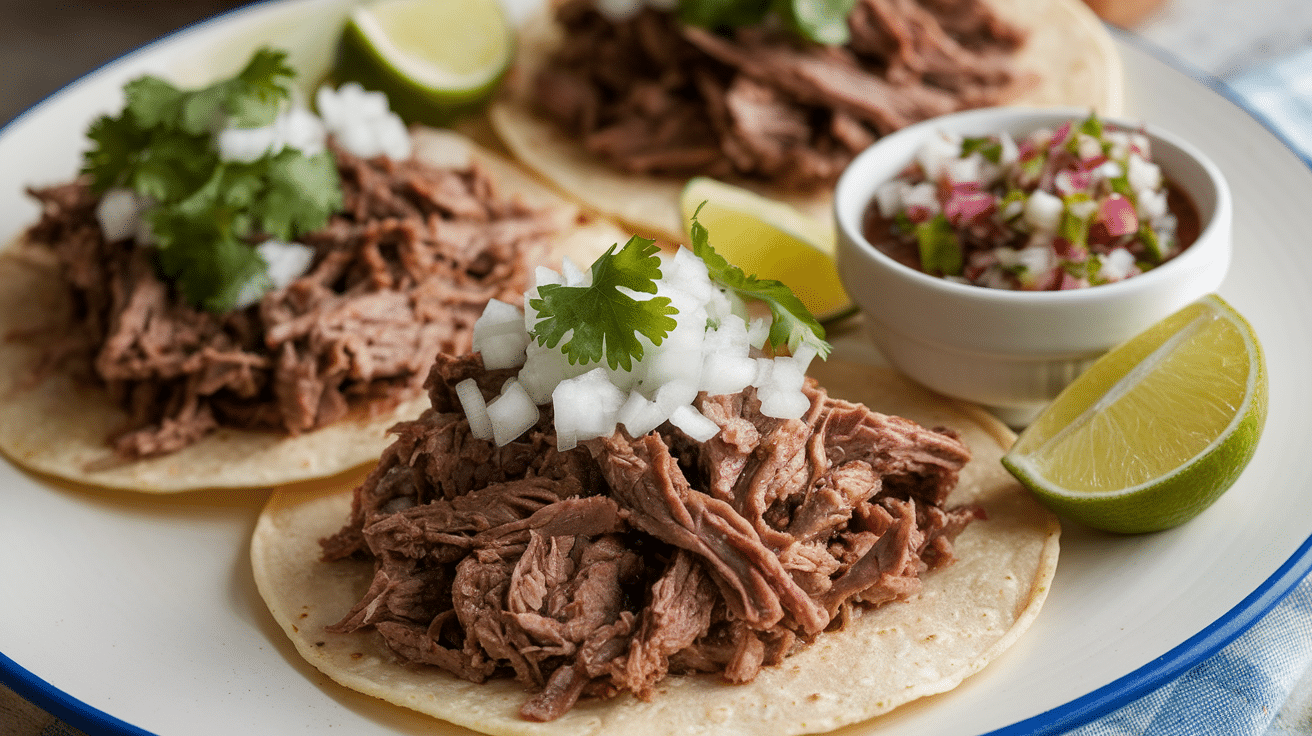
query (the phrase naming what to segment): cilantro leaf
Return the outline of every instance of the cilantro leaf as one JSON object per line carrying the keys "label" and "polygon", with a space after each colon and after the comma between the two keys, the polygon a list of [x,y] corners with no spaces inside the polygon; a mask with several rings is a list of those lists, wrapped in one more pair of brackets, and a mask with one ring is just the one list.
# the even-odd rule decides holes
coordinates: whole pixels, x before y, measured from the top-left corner
{"label": "cilantro leaf", "polygon": [[299,232],[304,232],[322,227],[333,213],[341,207],[342,201],[335,161],[330,153],[324,152],[308,157],[292,149],[285,149],[268,161],[263,180],[266,188],[250,207],[261,223],[261,231],[289,241]]}
{"label": "cilantro leaf", "polygon": [[149,143],[149,136],[134,125],[126,125],[108,116],[101,116],[89,126],[87,135],[93,146],[84,154],[83,172],[91,177],[93,191],[100,193],[113,186],[123,183],[124,173],[133,167],[139,150]]}
{"label": "cilantro leaf", "polygon": [[672,316],[678,313],[668,297],[659,296],[641,301],[621,291],[620,287],[641,293],[654,294],[657,290],[655,281],[661,277],[658,249],[654,242],[634,235],[617,254],[615,244],[591,266],[592,284],[588,286],[543,285],[538,288],[539,297],[530,300],[530,306],[538,312],[539,320],[531,330],[540,345],[554,349],[571,329],[572,337],[561,347],[571,364],[600,362],[603,354],[610,369],[632,370],[633,359],[641,360],[644,349],[636,334],[643,334],[657,346],[678,324]]}
{"label": "cilantro leaf", "polygon": [[127,187],[154,203],[144,214],[154,237],[156,266],[187,302],[218,313],[232,308],[244,285],[268,268],[250,242],[268,236],[286,240],[323,226],[341,204],[340,184],[333,155],[325,152],[308,157],[292,148],[246,163],[221,160],[213,139],[217,131],[229,126],[244,128],[271,125],[290,96],[290,83],[295,74],[282,50],[260,49],[237,75],[196,90],[181,90],[159,77],[143,76],[125,84],[125,105],[118,117],[102,116],[87,129],[92,145],[84,157],[83,171],[90,176],[93,191],[101,193],[113,187]]}
{"label": "cilantro leaf", "polygon": [[840,45],[849,41],[850,30],[847,24],[847,17],[857,0],[678,0],[677,13],[679,20],[686,24],[714,30],[761,24],[773,13],[796,36],[819,44]]}
{"label": "cilantro leaf", "polygon": [[124,88],[126,100],[125,113],[139,130],[146,131],[156,126],[163,125],[175,128],[177,112],[183,101],[184,94],[165,80],[152,76],[146,76],[129,81]]}
{"label": "cilantro leaf", "polygon": [[814,42],[829,45],[843,45],[850,39],[850,29],[847,23],[847,17],[857,0],[783,0],[781,14],[797,34]]}
{"label": "cilantro leaf", "polygon": [[290,84],[296,73],[286,62],[286,52],[261,49],[235,79],[222,83],[223,107],[233,124],[243,128],[264,126],[271,123],[278,113],[283,102],[289,98]]}
{"label": "cilantro leaf", "polygon": [[738,267],[731,264],[714,250],[709,241],[709,232],[697,219],[704,201],[691,217],[690,236],[694,254],[704,262],[713,281],[741,296],[757,300],[767,305],[772,313],[772,322],[768,338],[769,343],[777,348],[787,344],[792,351],[801,343],[811,344],[822,358],[828,357],[832,347],[824,340],[825,330],[787,286],[778,280],[762,279],[747,275]]}
{"label": "cilantro leaf", "polygon": [[770,9],[770,0],[680,0],[677,10],[679,20],[684,23],[710,29],[754,25],[763,21]]}

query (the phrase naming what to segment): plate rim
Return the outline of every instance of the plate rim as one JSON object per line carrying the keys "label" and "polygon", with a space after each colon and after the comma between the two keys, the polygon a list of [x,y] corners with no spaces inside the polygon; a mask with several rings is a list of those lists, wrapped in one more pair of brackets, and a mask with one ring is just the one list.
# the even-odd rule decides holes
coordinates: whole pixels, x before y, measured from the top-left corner
{"label": "plate rim", "polygon": [[[1057,734],[1086,724],[1133,702],[1172,681],[1227,646],[1262,619],[1312,573],[1312,535],[1308,536],[1289,558],[1246,597],[1206,627],[1156,659],[1115,680],[1053,708],[1020,721],[986,732],[983,736],[1019,736],[1023,734]],[[0,652],[0,682],[17,694],[68,725],[90,733],[106,733],[125,736],[153,736],[152,733],[74,697]],[[1117,44],[1129,46],[1184,74],[1243,111],[1277,139],[1303,166],[1312,169],[1312,157],[1300,153],[1283,132],[1221,79],[1197,69],[1151,41],[1106,23]],[[0,125],[0,137],[50,102],[109,68],[203,26],[219,25],[259,8],[304,0],[258,0],[182,26],[89,70]]]}
{"label": "plate rim", "polygon": [[[1058,734],[1085,725],[1136,701],[1176,679],[1217,653],[1255,625],[1291,593],[1312,571],[1312,535],[1309,535],[1290,557],[1252,592],[1219,618],[1166,653],[1124,676],[1047,711],[998,729],[987,732],[983,736],[1009,736]],[[1300,153],[1287,136],[1262,112],[1254,108],[1220,77],[1201,71],[1147,39],[1114,26],[1108,25],[1118,44],[1130,46],[1190,77],[1240,109],[1270,133],[1307,168],[1312,169],[1312,158]]]}

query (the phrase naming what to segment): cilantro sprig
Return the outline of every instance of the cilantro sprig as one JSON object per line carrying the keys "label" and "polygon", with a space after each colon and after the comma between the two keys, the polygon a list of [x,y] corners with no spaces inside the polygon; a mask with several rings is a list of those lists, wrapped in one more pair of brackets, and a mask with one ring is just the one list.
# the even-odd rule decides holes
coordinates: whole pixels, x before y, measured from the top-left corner
{"label": "cilantro sprig", "polygon": [[827,357],[833,348],[825,341],[825,330],[790,289],[779,280],[761,279],[745,274],[741,268],[731,264],[710,246],[708,229],[697,220],[704,201],[694,212],[691,219],[690,236],[694,254],[704,262],[713,281],[743,297],[760,301],[771,310],[772,320],[767,342],[776,349],[785,346],[794,351],[802,343],[811,345],[822,359]]}
{"label": "cilantro sprig", "polygon": [[157,76],[142,76],[125,85],[125,107],[117,117],[101,116],[87,130],[92,146],[84,156],[83,170],[97,194],[114,187],[127,187],[153,204],[144,214],[153,236],[156,265],[187,302],[215,312],[225,312],[234,306],[243,284],[268,268],[250,243],[255,237],[295,238],[298,234],[321,227],[341,205],[340,184],[333,156],[326,151],[309,157],[294,149],[284,149],[248,163],[221,160],[213,138],[224,127],[252,128],[271,124],[290,97],[290,84],[295,74],[282,51],[260,49],[237,75],[196,90],[181,90]]}
{"label": "cilantro sprig", "polygon": [[641,360],[644,350],[636,335],[642,334],[658,346],[677,324],[673,316],[677,311],[668,297],[656,296],[642,301],[621,291],[620,287],[647,294],[656,294],[656,282],[661,276],[658,248],[652,240],[634,236],[617,253],[614,245],[591,265],[592,284],[585,286],[567,286],[559,284],[546,284],[538,287],[538,296],[529,302],[540,318],[532,330],[539,344],[554,349],[571,329],[571,338],[561,347],[571,364],[598,362],[604,357],[611,369],[631,370],[633,360]]}
{"label": "cilantro sprig", "polygon": [[846,20],[857,0],[679,0],[677,12],[680,20],[685,23],[711,29],[761,24],[772,13],[782,21],[784,26],[799,37],[821,44],[840,45],[848,41],[851,33]]}
{"label": "cilantro sprig", "polygon": [[[665,295],[638,299],[625,291],[656,295],[660,271],[659,248],[653,240],[633,236],[618,252],[614,244],[591,265],[591,285],[545,284],[537,287],[538,296],[529,299],[529,306],[537,312],[538,318],[530,333],[542,347],[561,349],[571,364],[600,363],[603,358],[611,369],[632,370],[633,362],[641,360],[645,352],[639,334],[658,346],[678,324],[674,317],[679,311]],[[794,352],[802,343],[812,346],[820,357],[827,357],[831,351],[824,329],[786,285],[778,281],[749,276],[715,252],[709,242],[709,231],[696,219],[701,207],[693,214],[690,234],[694,253],[706,264],[711,280],[745,298],[761,301],[769,307],[773,318],[767,340],[776,349],[786,346]]]}

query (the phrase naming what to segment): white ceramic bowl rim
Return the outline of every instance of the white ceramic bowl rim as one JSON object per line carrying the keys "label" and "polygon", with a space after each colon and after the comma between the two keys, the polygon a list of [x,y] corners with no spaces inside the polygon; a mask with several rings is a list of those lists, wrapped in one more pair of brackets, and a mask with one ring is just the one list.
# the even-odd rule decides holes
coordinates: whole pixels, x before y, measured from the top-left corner
{"label": "white ceramic bowl rim", "polygon": [[[1191,267],[1195,262],[1213,257],[1209,245],[1220,240],[1228,244],[1230,233],[1217,230],[1230,227],[1232,202],[1229,188],[1218,166],[1198,148],[1174,134],[1144,121],[1099,115],[1102,121],[1125,129],[1146,131],[1153,143],[1155,163],[1159,158],[1156,147],[1161,143],[1178,150],[1207,176],[1215,202],[1209,212],[1200,202],[1199,191],[1185,190],[1198,209],[1201,227],[1196,240],[1177,256],[1157,267],[1121,281],[1079,289],[1035,291],[1001,289],[965,284],[934,276],[899,262],[867,241],[861,224],[876,187],[887,179],[873,180],[866,170],[891,156],[904,165],[912,160],[928,132],[946,128],[968,135],[988,135],[1002,130],[1025,131],[1087,118],[1090,112],[1088,108],[1068,107],[1041,108],[1012,106],[971,110],[928,119],[883,137],[853,159],[837,183],[833,205],[838,229],[867,257],[922,287],[947,293],[959,299],[1034,305],[1049,302],[1071,305],[1094,300],[1115,299],[1133,292],[1155,289],[1161,281],[1171,279],[1174,271]],[[892,155],[890,149],[903,149]]]}

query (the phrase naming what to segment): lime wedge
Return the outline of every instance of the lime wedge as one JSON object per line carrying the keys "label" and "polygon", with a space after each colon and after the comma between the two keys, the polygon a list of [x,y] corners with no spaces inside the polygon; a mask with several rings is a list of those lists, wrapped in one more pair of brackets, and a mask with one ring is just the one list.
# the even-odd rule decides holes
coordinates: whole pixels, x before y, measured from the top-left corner
{"label": "lime wedge", "polygon": [[1211,294],[1173,314],[1100,358],[1068,387],[1022,433],[1002,461],[1005,467],[1054,511],[1098,529],[1126,533],[1155,531],[1182,524],[1206,509],[1231,486],[1254,454],[1267,412],[1267,378],[1261,346],[1248,322],[1221,298]]}
{"label": "lime wedge", "polygon": [[698,219],[709,231],[713,248],[731,263],[756,277],[777,280],[787,285],[820,322],[833,322],[855,313],[856,308],[841,286],[835,260],[835,239],[832,229],[788,205],[759,195],[749,190],[706,177],[695,177],[687,183],[681,193],[680,204],[686,231],[697,208],[702,206]]}
{"label": "lime wedge", "polygon": [[499,0],[376,0],[352,10],[338,48],[333,75],[338,82],[355,81],[370,89],[387,93],[392,109],[407,121],[443,126],[481,106],[493,93],[510,64],[514,49],[514,33]]}

